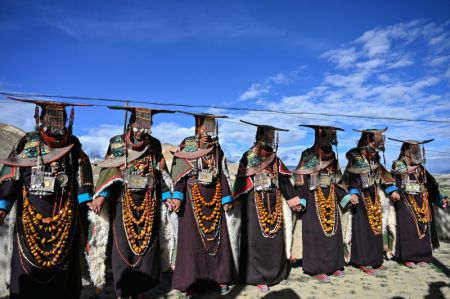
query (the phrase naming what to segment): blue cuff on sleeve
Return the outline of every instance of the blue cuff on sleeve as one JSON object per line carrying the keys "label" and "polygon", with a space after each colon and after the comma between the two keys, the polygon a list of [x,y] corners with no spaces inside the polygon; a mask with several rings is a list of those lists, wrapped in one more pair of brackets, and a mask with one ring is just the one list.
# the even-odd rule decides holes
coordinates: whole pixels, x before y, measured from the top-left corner
{"label": "blue cuff on sleeve", "polygon": [[169,191],[162,193],[162,201],[166,201],[166,200],[171,198],[171,192]]}
{"label": "blue cuff on sleeve", "polygon": [[305,198],[300,198],[299,201],[299,205],[300,203],[303,207],[303,209],[305,209],[307,205],[307,202]]}
{"label": "blue cuff on sleeve", "polygon": [[353,188],[355,189],[350,189],[348,193],[351,195],[354,194],[360,195],[360,193],[359,189]]}
{"label": "blue cuff on sleeve", "polygon": [[82,193],[77,196],[78,200],[78,201],[80,204],[85,202],[93,200],[92,199],[92,195],[88,193]]}
{"label": "blue cuff on sleeve", "polygon": [[225,204],[233,202],[233,199],[231,195],[229,195],[222,198],[222,205],[226,205]]}
{"label": "blue cuff on sleeve", "polygon": [[110,195],[110,192],[107,190],[101,190],[103,191],[99,192],[98,196],[101,197],[105,197],[103,198],[108,199]]}
{"label": "blue cuff on sleeve", "polygon": [[349,203],[351,198],[351,194],[348,194],[344,196],[340,202],[340,206],[343,208],[345,208],[348,204]]}
{"label": "blue cuff on sleeve", "polygon": [[8,212],[10,211],[13,205],[13,202],[3,199],[0,199],[0,209],[4,210]]}
{"label": "blue cuff on sleeve", "polygon": [[394,186],[390,186],[385,189],[385,191],[388,195],[389,194],[393,192],[398,190],[398,189],[397,187],[393,185]]}
{"label": "blue cuff on sleeve", "polygon": [[177,199],[183,201],[184,199],[184,194],[182,193],[183,192],[175,191],[172,196],[172,198]]}

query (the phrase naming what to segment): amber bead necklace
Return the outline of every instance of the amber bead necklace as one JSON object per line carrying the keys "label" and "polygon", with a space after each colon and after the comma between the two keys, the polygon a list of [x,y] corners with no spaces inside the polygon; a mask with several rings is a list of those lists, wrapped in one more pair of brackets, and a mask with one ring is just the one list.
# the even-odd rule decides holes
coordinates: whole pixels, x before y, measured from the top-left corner
{"label": "amber bead necklace", "polygon": [[[148,187],[142,204],[138,206],[134,201],[131,190],[126,190],[122,203],[122,208],[123,210],[122,214],[124,227],[129,245],[135,255],[143,255],[147,249],[151,239],[155,212],[156,210],[156,202],[152,196],[152,191]],[[137,212],[142,212],[139,218],[136,216]],[[138,226],[140,230],[138,233]]]}
{"label": "amber bead necklace", "polygon": [[380,235],[382,231],[382,217],[381,202],[378,193],[378,188],[375,188],[375,202],[373,203],[370,195],[369,192],[363,192],[363,196],[362,196],[365,207],[367,212],[368,220],[369,223],[372,231],[375,235]]}
{"label": "amber bead necklace", "polygon": [[[270,192],[266,192],[262,191],[261,192],[255,191],[255,204],[258,220],[262,234],[266,238],[274,238],[278,233],[282,226],[283,222],[283,214],[281,193],[279,188],[276,188],[275,193],[276,199],[275,206],[275,211],[272,212],[270,209]],[[278,165],[277,158],[273,164],[273,169],[270,173],[277,175],[277,169]],[[264,201],[264,195],[267,200],[268,209],[265,208]]]}
{"label": "amber bead necklace", "polygon": [[336,204],[335,184],[331,184],[329,194],[327,198],[325,198],[322,188],[318,186],[315,192],[315,196],[316,212],[318,219],[321,225],[323,231],[326,236],[329,237],[333,236],[336,232],[338,227],[338,222],[335,221],[339,217],[338,213],[338,209],[336,208]]}
{"label": "amber bead necklace", "polygon": [[[220,234],[222,210],[222,188],[220,180],[216,179],[215,193],[211,201],[207,201],[202,195],[198,183],[196,179],[191,190],[192,198],[192,206],[197,225],[203,245],[209,255],[216,255],[220,244]],[[215,250],[209,250],[206,242],[210,242],[216,240],[218,236],[218,243]],[[211,213],[207,216],[204,207],[212,208]]]}
{"label": "amber bead necklace", "polygon": [[29,200],[29,192],[25,187],[23,190],[23,205],[22,216],[18,224],[23,236],[25,244],[33,260],[31,261],[23,254],[25,258],[32,266],[43,269],[49,269],[57,266],[64,260],[65,256],[70,248],[72,232],[75,226],[76,212],[73,197],[70,191],[62,208],[52,217],[45,217],[34,209]]}

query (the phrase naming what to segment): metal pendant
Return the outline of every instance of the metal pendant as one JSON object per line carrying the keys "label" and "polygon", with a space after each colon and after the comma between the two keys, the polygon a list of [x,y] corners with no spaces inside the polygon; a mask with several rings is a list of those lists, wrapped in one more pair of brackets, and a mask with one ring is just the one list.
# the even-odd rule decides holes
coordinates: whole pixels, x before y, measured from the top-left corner
{"label": "metal pendant", "polygon": [[59,186],[62,187],[62,188],[67,186],[69,180],[67,175],[63,173],[59,173],[56,177],[56,180]]}
{"label": "metal pendant", "polygon": [[54,193],[55,182],[55,178],[51,172],[44,172],[42,167],[33,167],[32,169],[30,187],[30,193],[37,195],[45,196],[50,195]]}
{"label": "metal pendant", "polygon": [[364,173],[360,174],[360,176],[361,184],[362,188],[368,188],[370,186],[369,181],[369,177],[367,173]]}
{"label": "metal pendant", "polygon": [[147,177],[139,175],[131,174],[129,176],[128,174],[127,185],[127,189],[136,190],[144,190],[147,186],[147,181],[148,181]]}
{"label": "metal pendant", "polygon": [[331,184],[331,176],[328,174],[321,174],[320,177],[319,183],[322,188],[328,188]]}
{"label": "metal pendant", "polygon": [[262,191],[268,191],[271,189],[272,185],[272,175],[269,173],[257,173],[254,178],[254,187],[255,191],[261,192]]}
{"label": "metal pendant", "polygon": [[414,181],[411,181],[405,184],[405,191],[410,194],[417,194],[421,192],[422,190],[422,185]]}
{"label": "metal pendant", "polygon": [[208,170],[203,169],[199,171],[198,176],[198,183],[202,184],[203,185],[208,185],[212,183],[213,179],[213,172],[212,172]]}
{"label": "metal pendant", "polygon": [[319,183],[320,178],[319,173],[314,173],[310,175],[309,184],[309,188],[312,192],[312,190],[316,190]]}

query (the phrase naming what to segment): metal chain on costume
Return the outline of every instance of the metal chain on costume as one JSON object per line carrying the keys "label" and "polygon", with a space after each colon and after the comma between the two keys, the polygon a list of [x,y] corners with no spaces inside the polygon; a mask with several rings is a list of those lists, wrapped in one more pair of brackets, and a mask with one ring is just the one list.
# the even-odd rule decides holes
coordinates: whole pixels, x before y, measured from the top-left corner
{"label": "metal chain on costume", "polygon": [[417,219],[412,207],[404,195],[402,194],[403,199],[408,210],[415,224],[417,233],[419,240],[421,240],[426,236],[426,232],[428,229],[428,224],[425,224],[424,232],[421,232],[420,226]]}
{"label": "metal chain on costume", "polygon": [[[276,193],[276,198],[275,211],[272,213],[270,210],[270,194],[264,191],[254,191],[255,205],[256,211],[261,232],[264,238],[274,238],[278,233],[283,223],[283,205],[281,196],[281,192],[278,186],[275,191]],[[273,172],[278,176],[278,168],[277,157],[273,164],[275,169]],[[267,196],[268,212],[265,207],[264,203],[263,194]],[[274,227],[270,228],[269,229],[269,225]]]}
{"label": "metal chain on costume", "polygon": [[[402,196],[404,200],[409,212],[415,223],[417,233],[419,240],[423,239],[426,235],[426,231],[428,230],[428,224],[431,219],[431,213],[428,200],[428,192],[426,190],[420,193],[422,196],[422,208],[419,208],[415,199],[413,195],[411,194],[404,195]],[[416,174],[417,167],[412,172],[417,182],[419,182],[419,178]],[[420,226],[419,221],[424,224],[424,229],[422,233]],[[421,216],[421,213],[425,215],[423,219]],[[424,178],[426,176],[421,176]]]}
{"label": "metal chain on costume", "polygon": [[[24,188],[23,193],[24,213],[16,223],[18,238],[21,231],[27,251],[36,261],[29,260],[24,253],[24,256],[28,263],[37,268],[42,269],[47,269],[54,268],[64,261],[68,254],[77,228],[76,222],[77,220],[78,210],[73,202],[72,195],[70,191],[64,207],[52,218],[48,217],[44,218],[32,208],[28,198],[28,191]],[[56,232],[56,236],[52,234],[52,238],[48,239],[39,235],[34,225],[37,225],[39,229],[49,233]],[[40,248],[37,239],[42,244],[50,244],[57,240],[57,244],[53,246],[50,251]],[[64,227],[59,227],[61,220]],[[53,256],[51,261],[45,259]],[[22,221],[22,227],[18,224]],[[64,219],[69,216],[68,220]],[[51,224],[56,221],[56,224]],[[69,241],[67,242],[68,237]]]}
{"label": "metal chain on costume", "polygon": [[[221,240],[222,211],[222,202],[221,204],[222,191],[220,179],[216,178],[216,186],[215,193],[212,200],[208,202],[202,197],[198,183],[194,177],[195,182],[189,193],[191,198],[191,205],[194,217],[194,219],[202,241],[203,246],[208,255],[213,256],[217,255],[220,246]],[[214,207],[212,214],[208,216],[204,215],[202,208],[203,206],[210,207]],[[217,245],[214,250],[210,250],[205,242],[211,242],[217,240]],[[213,223],[210,227],[206,227],[204,221],[213,221]],[[213,236],[209,237],[206,235],[213,233]]]}

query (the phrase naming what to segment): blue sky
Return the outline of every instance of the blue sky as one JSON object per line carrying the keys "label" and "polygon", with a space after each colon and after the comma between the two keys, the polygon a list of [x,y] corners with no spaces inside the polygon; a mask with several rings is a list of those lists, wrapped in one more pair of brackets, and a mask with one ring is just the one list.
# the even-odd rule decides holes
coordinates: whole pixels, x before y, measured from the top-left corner
{"label": "blue sky", "polygon": [[[447,120],[450,113],[450,2],[446,1],[136,1],[4,1],[0,2],[0,90],[7,91],[145,100],[167,103],[181,103],[311,112],[317,112]],[[221,123],[221,141],[229,159],[235,161],[253,142],[255,128],[235,123],[242,119],[289,128],[291,132],[281,134],[280,156],[290,165],[296,165],[301,151],[312,144],[311,130],[299,128],[297,124],[330,124],[345,128],[346,132],[340,134],[340,156],[355,144],[359,136],[352,129],[389,126],[388,137],[411,139],[436,138],[428,147],[428,167],[434,172],[450,172],[449,124],[440,124],[300,115],[294,117],[290,115],[232,112],[228,121]],[[99,107],[77,109],[75,133],[80,137],[87,152],[94,158],[101,157],[106,149],[108,138],[121,131],[123,113]],[[157,115],[155,119],[154,136],[165,142],[176,144],[192,132],[193,118],[181,115]],[[0,122],[9,123],[27,130],[32,128],[32,105],[4,103],[0,102]],[[386,156],[388,163],[398,155],[400,144],[388,140]]]}

